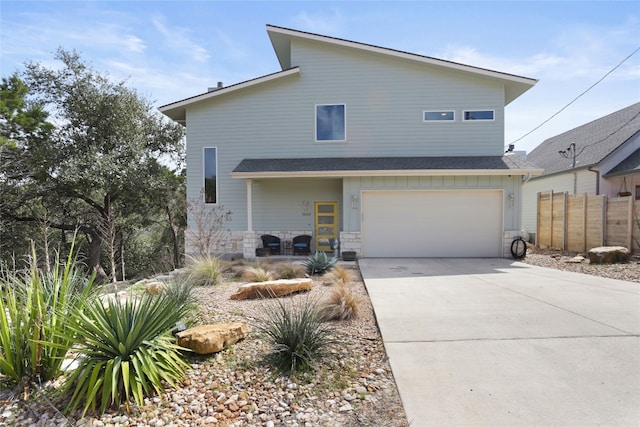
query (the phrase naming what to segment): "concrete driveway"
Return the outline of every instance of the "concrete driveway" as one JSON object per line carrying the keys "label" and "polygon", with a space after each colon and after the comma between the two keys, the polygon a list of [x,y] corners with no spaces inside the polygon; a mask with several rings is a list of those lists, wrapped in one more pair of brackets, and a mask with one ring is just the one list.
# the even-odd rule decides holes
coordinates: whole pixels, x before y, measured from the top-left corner
{"label": "concrete driveway", "polygon": [[506,259],[360,259],[360,268],[372,302],[404,407],[412,427],[431,426],[640,426],[640,284],[536,267]]}

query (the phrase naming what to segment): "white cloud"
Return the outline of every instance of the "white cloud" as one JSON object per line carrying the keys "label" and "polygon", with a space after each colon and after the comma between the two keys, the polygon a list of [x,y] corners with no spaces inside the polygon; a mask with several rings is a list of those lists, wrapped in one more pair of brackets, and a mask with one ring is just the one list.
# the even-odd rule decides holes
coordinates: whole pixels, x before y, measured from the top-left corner
{"label": "white cloud", "polygon": [[176,26],[168,27],[164,21],[164,17],[157,16],[152,19],[152,24],[163,37],[163,43],[164,47],[169,47],[173,51],[181,56],[185,55],[197,62],[206,62],[210,57],[208,50],[196,42],[191,39],[190,29]]}
{"label": "white cloud", "polygon": [[321,13],[311,13],[304,11],[299,13],[293,17],[293,22],[297,29],[322,34],[335,34],[340,32],[344,29],[346,20],[341,12],[336,8],[331,8],[329,12]]}

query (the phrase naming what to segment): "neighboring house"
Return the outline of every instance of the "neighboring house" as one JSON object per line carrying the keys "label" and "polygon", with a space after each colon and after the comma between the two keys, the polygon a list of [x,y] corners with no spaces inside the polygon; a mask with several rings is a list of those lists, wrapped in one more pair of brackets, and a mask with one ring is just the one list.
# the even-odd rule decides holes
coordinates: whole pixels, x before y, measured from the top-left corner
{"label": "neighboring house", "polygon": [[299,234],[313,235],[312,250],[330,250],[325,239],[338,238],[342,250],[352,250],[365,257],[508,257],[512,239],[521,231],[520,197],[523,178],[543,172],[515,155],[504,155],[505,106],[532,87],[537,80],[405,52],[269,25],[266,29],[283,70],[226,87],[213,88],[208,92],[163,106],[159,111],[186,126],[187,150],[187,193],[190,200],[203,196],[208,206],[222,205],[233,212],[225,252],[254,257],[262,234],[273,234],[286,241]]}
{"label": "neighboring house", "polygon": [[572,194],[603,195],[613,197],[628,194],[640,200],[640,102],[546,140],[527,155],[526,160],[544,169],[544,174],[530,179],[523,186],[523,227],[531,234],[536,233],[537,221],[537,193],[546,191],[565,192]]}

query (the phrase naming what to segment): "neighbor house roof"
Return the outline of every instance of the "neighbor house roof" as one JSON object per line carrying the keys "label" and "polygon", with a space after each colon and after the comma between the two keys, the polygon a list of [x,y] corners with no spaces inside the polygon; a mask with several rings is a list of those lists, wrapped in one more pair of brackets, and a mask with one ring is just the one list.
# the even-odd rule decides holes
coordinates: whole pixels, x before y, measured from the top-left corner
{"label": "neighbor house roof", "polygon": [[559,152],[568,149],[573,142],[576,147],[576,168],[582,168],[597,165],[616,149],[640,131],[640,102],[563,133],[546,140],[527,155],[527,160],[544,169],[544,175],[561,172],[572,169],[572,156],[565,158]]}
{"label": "neighbor house roof", "polygon": [[640,172],[640,149],[638,149],[612,169],[605,175],[606,177],[633,172]]}
{"label": "neighbor house roof", "polygon": [[307,177],[319,177],[378,176],[391,176],[395,175],[412,176],[445,175],[450,176],[459,175],[536,175],[542,173],[542,170],[514,154],[503,156],[451,157],[361,157],[339,158],[291,158],[269,159],[243,159],[232,172],[231,176],[237,178],[252,178]]}
{"label": "neighbor house roof", "polygon": [[267,30],[282,69],[291,68],[291,39],[295,38],[302,39],[344,47],[397,58],[437,67],[480,75],[490,78],[499,79],[505,86],[505,106],[517,98],[537,83],[536,79],[516,75],[468,65],[417,54],[339,38],[270,25],[267,25]]}

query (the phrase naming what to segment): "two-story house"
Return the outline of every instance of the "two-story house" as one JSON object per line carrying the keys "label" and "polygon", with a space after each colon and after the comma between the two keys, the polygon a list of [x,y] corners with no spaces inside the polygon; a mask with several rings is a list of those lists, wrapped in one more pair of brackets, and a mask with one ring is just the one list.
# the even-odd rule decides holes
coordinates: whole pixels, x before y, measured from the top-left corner
{"label": "two-story house", "polygon": [[512,238],[520,233],[520,205],[522,179],[543,172],[517,156],[504,154],[505,106],[531,88],[537,80],[382,47],[269,25],[267,30],[282,71],[217,89],[160,107],[161,112],[186,126],[187,150],[187,190],[189,198],[203,197],[208,206],[222,205],[233,212],[225,252],[241,253],[246,257],[254,257],[262,234],[272,234],[286,241],[299,234],[312,235],[312,249],[327,250],[327,238],[339,238],[341,250],[352,250],[365,257],[508,257]]}

